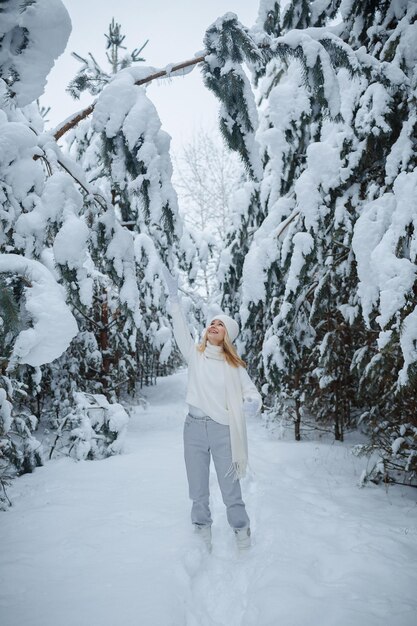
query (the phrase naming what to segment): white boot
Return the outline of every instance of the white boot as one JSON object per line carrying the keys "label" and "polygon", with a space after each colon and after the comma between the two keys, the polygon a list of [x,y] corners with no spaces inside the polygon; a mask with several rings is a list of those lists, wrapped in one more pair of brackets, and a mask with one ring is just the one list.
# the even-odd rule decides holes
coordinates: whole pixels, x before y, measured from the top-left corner
{"label": "white boot", "polygon": [[251,532],[249,527],[239,529],[234,530],[236,540],[236,544],[239,551],[243,551],[248,550],[251,546]]}
{"label": "white boot", "polygon": [[196,524],[194,524],[194,528],[196,533],[201,539],[205,545],[209,553],[212,551],[212,537],[211,526],[203,526]]}

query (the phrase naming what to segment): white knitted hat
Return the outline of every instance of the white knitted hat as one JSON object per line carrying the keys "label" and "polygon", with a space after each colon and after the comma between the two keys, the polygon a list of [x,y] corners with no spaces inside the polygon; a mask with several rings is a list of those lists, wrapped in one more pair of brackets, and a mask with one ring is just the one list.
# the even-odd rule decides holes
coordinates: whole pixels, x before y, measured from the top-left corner
{"label": "white knitted hat", "polygon": [[232,343],[237,337],[239,332],[239,326],[237,322],[229,316],[224,314],[217,314],[213,316],[211,321],[215,320],[219,320],[223,322],[226,328],[229,338]]}

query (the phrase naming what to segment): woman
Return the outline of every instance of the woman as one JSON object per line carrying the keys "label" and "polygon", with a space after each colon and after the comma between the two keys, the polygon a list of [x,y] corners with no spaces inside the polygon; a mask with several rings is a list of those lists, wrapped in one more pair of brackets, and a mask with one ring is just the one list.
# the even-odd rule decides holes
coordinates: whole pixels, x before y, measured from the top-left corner
{"label": "woman", "polygon": [[178,346],[188,365],[188,382],[186,398],[189,410],[184,427],[184,452],[190,498],[192,502],[191,518],[195,529],[211,551],[211,528],[212,520],[209,505],[209,467],[212,456],[223,500],[226,506],[228,522],[234,531],[238,549],[243,550],[250,547],[250,523],[242,497],[239,479],[245,475],[247,463],[247,443],[245,417],[257,415],[262,403],[261,397],[246,371],[244,362],[237,354],[232,342],[236,339],[239,329],[238,324],[229,316],[222,314],[216,316],[205,331],[201,344],[197,346],[190,333],[179,301],[177,281],[164,266],[163,273],[168,287],[174,335]]}

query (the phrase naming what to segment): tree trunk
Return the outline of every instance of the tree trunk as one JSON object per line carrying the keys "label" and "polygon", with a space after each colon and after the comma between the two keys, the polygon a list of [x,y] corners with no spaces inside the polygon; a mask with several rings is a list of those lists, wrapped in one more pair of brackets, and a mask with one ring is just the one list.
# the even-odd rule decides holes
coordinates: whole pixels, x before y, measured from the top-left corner
{"label": "tree trunk", "polygon": [[295,402],[295,409],[296,417],[294,425],[295,429],[294,431],[295,433],[295,440],[300,442],[301,438],[301,419],[300,404],[298,400],[298,398]]}
{"label": "tree trunk", "polygon": [[108,386],[108,379],[107,374],[109,373],[110,365],[110,360],[108,348],[108,328],[109,318],[107,296],[107,292],[104,292],[102,297],[101,312],[101,328],[99,334],[99,339],[100,349],[102,356],[102,373],[101,382],[105,390]]}
{"label": "tree trunk", "polygon": [[336,388],[335,394],[334,421],[334,434],[335,440],[339,441],[343,440],[343,436],[341,432],[341,425],[340,414],[341,416],[340,408],[339,395]]}

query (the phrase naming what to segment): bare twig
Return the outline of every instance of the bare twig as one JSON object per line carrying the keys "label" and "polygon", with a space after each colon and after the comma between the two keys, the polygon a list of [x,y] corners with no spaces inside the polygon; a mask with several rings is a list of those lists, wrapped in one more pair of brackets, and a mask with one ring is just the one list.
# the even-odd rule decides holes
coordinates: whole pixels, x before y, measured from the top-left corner
{"label": "bare twig", "polygon": [[6,487],[10,486],[10,483],[7,477],[5,480],[3,477],[0,477],[0,485],[3,491],[4,497],[7,501],[10,507],[11,505],[12,507],[12,503],[8,496],[6,489]]}
{"label": "bare twig", "polygon": [[69,169],[67,165],[65,165],[61,159],[57,159],[58,164],[74,179],[87,194],[91,195],[98,204],[105,210],[107,209],[107,205],[105,199],[97,193],[93,193],[90,189],[89,190],[81,180]]}
{"label": "bare twig", "polygon": [[102,330],[102,326],[98,324],[95,320],[91,318],[87,315],[71,300],[70,301],[71,303],[74,308],[89,322],[95,326],[98,330]]}
{"label": "bare twig", "polygon": [[[107,203],[105,199],[100,193],[94,192],[85,185],[63,161],[63,159],[57,158],[57,162],[74,180],[79,186],[99,204],[102,209],[107,210]],[[48,176],[52,174],[52,169],[50,163],[45,155],[34,155],[34,160],[40,159],[44,162],[48,172]],[[27,286],[31,286],[30,284]]]}
{"label": "bare twig", "polygon": [[56,447],[60,437],[62,437],[62,431],[66,424],[69,418],[69,414],[65,419],[63,423],[59,426],[54,442],[51,447],[51,449],[49,455],[49,460],[51,460],[54,451]]}

